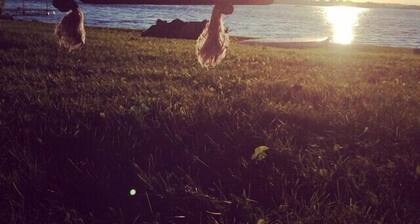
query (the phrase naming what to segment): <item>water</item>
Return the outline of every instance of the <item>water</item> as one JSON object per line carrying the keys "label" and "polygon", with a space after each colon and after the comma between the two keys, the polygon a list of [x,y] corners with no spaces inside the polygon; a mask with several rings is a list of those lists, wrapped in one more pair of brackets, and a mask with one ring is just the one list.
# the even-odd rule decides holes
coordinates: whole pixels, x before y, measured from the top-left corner
{"label": "water", "polygon": [[[280,5],[274,4],[259,6],[236,6],[234,14],[226,18],[226,24],[232,35],[252,37],[295,38],[331,37],[332,41],[336,43],[347,44],[351,43],[398,47],[420,48],[420,10],[386,9],[368,9],[349,7],[332,7],[310,6]],[[143,5],[92,5],[79,3],[85,14],[87,26],[95,26],[140,29],[145,29],[154,24],[157,19],[161,19],[170,21],[177,18],[188,21],[199,21],[210,18],[211,6],[165,6]],[[59,21],[63,14],[56,10],[57,14],[52,16],[18,17],[19,19],[32,20],[54,23]],[[25,8],[45,8],[45,1],[25,0]],[[22,0],[6,0],[6,9],[21,7]],[[49,4],[50,9],[54,8]]]}

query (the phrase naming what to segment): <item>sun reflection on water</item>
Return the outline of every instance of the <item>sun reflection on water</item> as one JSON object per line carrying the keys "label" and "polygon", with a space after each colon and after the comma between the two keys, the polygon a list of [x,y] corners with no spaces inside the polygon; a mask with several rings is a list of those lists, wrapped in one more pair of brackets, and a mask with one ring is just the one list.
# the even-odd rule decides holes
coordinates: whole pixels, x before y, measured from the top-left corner
{"label": "sun reflection on water", "polygon": [[350,44],[354,38],[354,34],[353,30],[358,24],[359,16],[364,12],[368,10],[368,9],[352,7],[342,6],[335,6],[331,7],[324,7],[324,11],[327,21],[332,27],[333,36],[332,38],[332,42],[342,44]]}

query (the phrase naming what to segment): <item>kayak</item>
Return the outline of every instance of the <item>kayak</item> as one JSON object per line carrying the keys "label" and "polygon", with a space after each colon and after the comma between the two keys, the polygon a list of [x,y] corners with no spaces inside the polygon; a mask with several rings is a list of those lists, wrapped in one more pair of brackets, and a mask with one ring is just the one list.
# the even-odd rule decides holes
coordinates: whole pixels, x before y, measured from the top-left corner
{"label": "kayak", "polygon": [[270,38],[252,39],[244,40],[239,42],[240,44],[253,45],[266,46],[284,48],[306,48],[321,47],[326,45],[330,42],[328,37],[322,37],[320,38]]}

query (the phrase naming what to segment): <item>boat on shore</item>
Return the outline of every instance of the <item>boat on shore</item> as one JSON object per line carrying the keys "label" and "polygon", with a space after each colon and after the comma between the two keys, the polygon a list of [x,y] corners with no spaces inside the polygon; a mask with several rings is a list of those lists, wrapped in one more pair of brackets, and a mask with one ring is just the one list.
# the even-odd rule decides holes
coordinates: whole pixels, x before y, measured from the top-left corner
{"label": "boat on shore", "polygon": [[326,46],[329,42],[329,38],[327,37],[322,37],[320,38],[271,38],[251,39],[243,40],[239,42],[240,44],[253,45],[265,46],[283,48],[310,48],[321,47]]}

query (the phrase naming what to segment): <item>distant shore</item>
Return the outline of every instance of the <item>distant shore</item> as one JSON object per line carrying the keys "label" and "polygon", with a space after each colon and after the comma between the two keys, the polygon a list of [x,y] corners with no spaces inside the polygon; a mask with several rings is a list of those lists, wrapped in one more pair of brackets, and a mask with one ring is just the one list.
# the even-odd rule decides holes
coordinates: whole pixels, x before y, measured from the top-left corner
{"label": "distant shore", "polygon": [[379,3],[367,2],[337,1],[326,2],[318,1],[308,1],[300,0],[296,1],[290,0],[274,0],[274,4],[282,4],[299,5],[320,6],[348,6],[352,7],[369,8],[384,8],[405,9],[420,10],[420,6],[416,5],[409,5],[390,3]]}
{"label": "distant shore", "polygon": [[[256,5],[279,4],[306,5],[313,6],[346,6],[368,8],[386,8],[405,9],[409,9],[420,10],[420,5],[408,5],[392,3],[385,3],[363,2],[341,1],[321,1],[299,0],[231,0],[232,4],[237,5]],[[90,4],[140,4],[163,5],[211,5],[215,4],[215,0],[81,0],[82,2]]]}
{"label": "distant shore", "polygon": [[[81,0],[82,2],[92,4],[141,4],[162,5],[213,5],[215,4],[215,0]],[[231,0],[232,4],[237,5],[261,5],[272,4],[274,0]]]}

